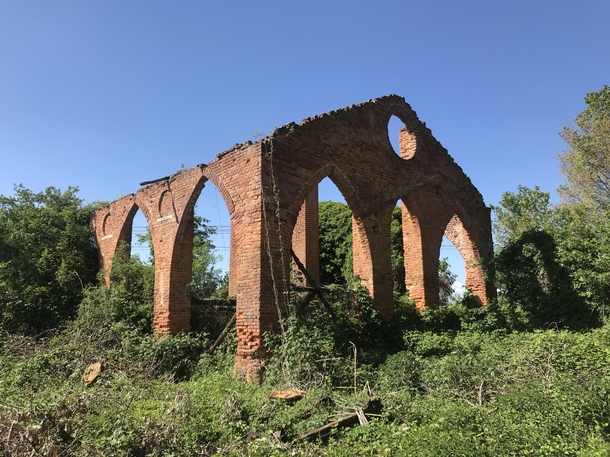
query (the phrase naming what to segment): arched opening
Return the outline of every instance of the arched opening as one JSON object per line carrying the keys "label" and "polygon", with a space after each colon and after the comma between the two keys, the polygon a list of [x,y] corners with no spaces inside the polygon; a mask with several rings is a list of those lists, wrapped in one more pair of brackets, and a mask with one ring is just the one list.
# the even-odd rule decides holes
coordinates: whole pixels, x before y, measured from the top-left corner
{"label": "arched opening", "polygon": [[[318,269],[321,284],[351,284],[357,277],[361,284],[368,289],[373,299],[373,305],[384,317],[391,318],[393,310],[392,291],[392,280],[390,256],[390,238],[391,206],[385,207],[363,217],[358,216],[359,201],[356,193],[341,171],[333,167],[328,167],[325,174],[317,173],[322,177],[319,188],[323,190],[320,198],[317,184],[309,183],[303,190],[294,207],[303,201],[297,214],[292,235],[292,246],[295,253],[304,252],[303,243],[308,238],[301,235],[306,232],[303,219],[314,219],[303,214],[310,214],[310,201],[317,198],[321,200],[314,213],[319,219],[317,233],[319,254],[306,262],[301,262],[306,268]],[[315,239],[310,237],[308,245],[315,245]],[[323,200],[334,195],[336,200]],[[310,278],[305,278],[308,283],[315,282]],[[291,207],[287,214],[294,214]],[[336,201],[339,194],[342,201]]]}
{"label": "arched opening", "polygon": [[392,218],[390,230],[391,242],[391,256],[392,268],[393,290],[401,295],[407,293],[405,264],[404,257],[405,253],[402,222],[402,202],[398,201],[392,212]]}
{"label": "arched opening", "polygon": [[191,281],[187,286],[187,293],[191,300],[191,332],[206,332],[211,339],[216,339],[234,315],[236,310],[236,301],[230,297],[229,288],[231,261],[231,217],[221,193],[211,180],[207,180],[196,199],[194,207],[193,241],[192,256]]}
{"label": "arched opening", "polygon": [[138,208],[132,220],[131,239],[131,257],[140,261],[145,264],[154,265],[154,251],[152,248],[152,240],[148,223],[142,211]]}
{"label": "arched opening", "polygon": [[320,266],[320,281],[324,284],[345,284],[351,281],[354,275],[353,254],[353,213],[339,189],[331,179],[327,177],[319,183],[319,226]]}
{"label": "arched opening", "polygon": [[464,285],[462,294],[467,290],[471,292],[474,296],[476,301],[480,304],[486,303],[487,300],[485,279],[479,251],[468,230],[464,225],[460,218],[457,214],[452,217],[448,223],[444,234],[445,238],[454,248],[453,256],[456,266],[461,258],[461,268],[454,271],[459,272],[464,271],[463,282],[458,274],[456,281]]}
{"label": "arched opening", "polygon": [[108,301],[108,308],[105,312],[107,318],[117,321],[124,322],[144,332],[152,332],[154,292],[154,259],[152,251],[146,239],[150,240],[147,220],[139,209],[133,202],[133,197],[124,197],[122,204],[118,202],[110,207],[110,211],[104,218],[102,230],[102,242],[106,240],[111,243],[105,254],[108,258],[106,276],[107,285],[111,288],[111,295],[112,299]]}
{"label": "arched opening", "polygon": [[[402,213],[404,205],[399,201],[392,214],[391,236],[392,246],[392,267],[394,283],[394,290],[399,293],[406,293],[406,284],[405,257],[412,253],[412,257],[416,257],[419,250],[418,226],[413,216],[409,218],[408,231],[409,235],[406,242],[403,233],[403,220]],[[456,246],[444,235],[440,246],[439,267],[439,304],[448,304],[462,296],[465,290],[466,272],[464,260]],[[411,271],[411,277],[415,272]]]}
{"label": "arched opening", "polygon": [[292,234],[292,249],[297,258],[293,263],[293,282],[299,284],[313,286],[312,282],[319,284],[346,284],[353,276],[352,216],[352,212],[340,190],[328,176],[320,181],[309,193],[300,209]]}
{"label": "arched opening", "polygon": [[444,236],[443,237],[440,249],[439,264],[439,303],[442,305],[447,305],[458,302],[464,294],[466,290],[466,271],[464,259],[456,247],[448,237]]}

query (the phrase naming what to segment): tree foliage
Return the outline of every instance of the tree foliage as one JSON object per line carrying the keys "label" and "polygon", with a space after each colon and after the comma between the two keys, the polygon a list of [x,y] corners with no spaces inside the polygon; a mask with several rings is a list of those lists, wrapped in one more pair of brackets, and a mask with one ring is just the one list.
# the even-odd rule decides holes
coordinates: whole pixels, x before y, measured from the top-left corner
{"label": "tree foliage", "polygon": [[390,228],[391,232],[391,253],[392,271],[395,291],[402,294],[406,293],[406,277],[404,261],[404,246],[402,226],[402,212],[400,207],[396,206],[393,211],[391,224]]}
{"label": "tree foliage", "polygon": [[610,87],[604,86],[601,90],[587,94],[585,100],[587,107],[575,119],[575,126],[565,126],[560,134],[568,147],[564,152],[558,155],[560,169],[567,181],[558,189],[565,201],[584,204],[592,209],[608,210],[610,206]]}
{"label": "tree foliage", "polygon": [[550,205],[550,194],[519,185],[517,193],[505,192],[498,206],[494,207],[494,231],[496,238],[496,285],[500,291],[500,297],[522,312],[530,327],[543,327],[551,324],[578,328],[596,324],[599,314],[604,315],[610,289],[607,285],[610,256],[610,228],[609,224],[591,225],[589,218],[590,212],[582,203]]}
{"label": "tree foliage", "polygon": [[319,228],[320,250],[320,279],[323,284],[345,284],[353,274],[352,229],[352,214],[350,209],[346,204],[332,201],[321,201],[319,205]]}
{"label": "tree foliage", "polygon": [[96,328],[107,327],[117,323],[123,323],[145,334],[152,332],[154,289],[154,265],[140,260],[139,256],[130,254],[130,247],[128,243],[120,243],[113,259],[110,286],[106,285],[104,278],[100,276],[98,284],[86,288],[84,298],[79,306],[77,324],[93,332]]}
{"label": "tree foliage", "polygon": [[21,186],[15,186],[15,196],[0,196],[0,326],[8,331],[34,334],[56,327],[75,315],[84,287],[95,280],[98,266],[97,253],[90,224],[91,206],[83,206],[83,201],[76,196],[78,189],[71,187],[63,193],[52,186],[41,192],[36,193]]}
{"label": "tree foliage", "polygon": [[211,237],[215,233],[215,229],[209,226],[209,220],[199,216],[195,216],[195,225],[193,251],[192,281],[188,286],[188,291],[191,296],[200,299],[208,298],[219,295],[226,296],[228,283],[228,276],[220,269],[215,266],[220,260],[220,256],[217,255]]}
{"label": "tree foliage", "polygon": [[599,91],[587,94],[585,98],[587,108],[575,117],[575,126],[565,126],[560,135],[567,143],[567,150],[558,155],[560,169],[567,181],[558,189],[563,201],[552,206],[549,193],[519,185],[517,193],[505,193],[495,210],[494,231],[498,248],[496,258],[497,284],[501,290],[501,297],[506,298],[515,307],[532,314],[530,322],[536,325],[553,322],[574,327],[595,324],[599,317],[605,317],[610,296],[610,178],[610,87],[606,86]]}
{"label": "tree foliage", "polygon": [[532,230],[543,230],[548,228],[552,222],[553,216],[553,209],[550,203],[550,193],[541,191],[537,185],[534,189],[519,185],[516,193],[508,192],[503,194],[498,206],[491,206],[494,213],[494,232],[496,247],[503,247],[518,240],[522,234]]}
{"label": "tree foliage", "polygon": [[439,303],[442,305],[449,305],[454,295],[453,286],[458,276],[450,270],[450,266],[447,257],[439,260]]}

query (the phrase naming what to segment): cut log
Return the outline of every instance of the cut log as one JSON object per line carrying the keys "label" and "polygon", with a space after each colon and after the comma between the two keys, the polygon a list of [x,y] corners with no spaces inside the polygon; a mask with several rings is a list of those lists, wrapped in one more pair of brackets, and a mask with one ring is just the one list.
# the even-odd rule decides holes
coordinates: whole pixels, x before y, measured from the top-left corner
{"label": "cut log", "polygon": [[82,374],[82,379],[88,386],[95,382],[101,373],[103,367],[101,362],[97,362],[88,366],[83,375]]}
{"label": "cut log", "polygon": [[301,399],[306,393],[303,391],[291,389],[284,389],[282,390],[276,390],[270,394],[269,398],[274,399],[279,399],[283,400],[288,403],[293,403]]}
{"label": "cut log", "polygon": [[376,396],[371,398],[361,407],[354,407],[355,413],[347,415],[340,419],[331,422],[317,429],[300,434],[297,438],[297,440],[307,440],[312,441],[317,439],[324,440],[330,435],[333,429],[339,429],[359,424],[364,425],[368,424],[368,419],[366,418],[366,414],[376,415],[381,411],[382,407],[381,398]]}

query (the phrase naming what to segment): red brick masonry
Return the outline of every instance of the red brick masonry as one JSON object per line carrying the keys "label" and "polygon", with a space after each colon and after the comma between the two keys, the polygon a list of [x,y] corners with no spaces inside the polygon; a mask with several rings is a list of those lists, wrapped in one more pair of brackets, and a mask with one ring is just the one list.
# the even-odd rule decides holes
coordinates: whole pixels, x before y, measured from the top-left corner
{"label": "red brick masonry", "polygon": [[[266,357],[262,341],[264,331],[278,331],[279,316],[285,311],[292,248],[315,278],[319,277],[317,185],[328,176],[342,193],[353,214],[354,271],[369,290],[380,313],[390,319],[393,312],[393,290],[390,250],[390,225],[392,211],[399,199],[402,203],[406,277],[407,287],[418,308],[437,306],[439,301],[438,266],[442,236],[446,236],[458,249],[466,263],[466,284],[483,306],[495,293],[491,263],[493,250],[490,212],[476,188],[402,97],[390,95],[283,126],[257,143],[247,142],[222,153],[214,160],[171,176],[168,180],[157,182],[96,211],[93,218],[102,267],[109,276],[113,256],[120,241],[131,242],[133,217],[139,208],[147,219],[152,237],[155,259],[154,331],[159,335],[188,331],[190,327],[190,299],[185,290],[191,278],[194,208],[204,184],[209,180],[220,190],[231,217],[230,294],[237,298],[237,347],[236,366],[245,377],[258,379]],[[388,135],[388,123],[392,115],[397,117],[405,124],[400,133],[400,152],[393,151]]]}

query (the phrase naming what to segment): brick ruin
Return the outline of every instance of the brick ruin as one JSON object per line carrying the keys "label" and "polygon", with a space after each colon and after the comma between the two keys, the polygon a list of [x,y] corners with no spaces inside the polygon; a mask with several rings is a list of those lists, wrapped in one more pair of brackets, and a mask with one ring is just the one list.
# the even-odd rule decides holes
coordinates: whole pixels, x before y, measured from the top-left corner
{"label": "brick ruin", "polygon": [[[155,255],[154,332],[159,335],[189,331],[191,302],[186,290],[191,277],[195,203],[206,182],[211,181],[221,193],[231,218],[230,275],[229,293],[236,298],[236,319],[238,343],[235,364],[239,372],[248,378],[258,379],[266,357],[262,339],[264,331],[278,331],[279,316],[286,311],[285,292],[289,287],[291,248],[315,279],[319,278],[318,207],[318,183],[328,176],[338,188],[352,211],[353,237],[353,270],[370,292],[375,307],[385,318],[391,318],[393,311],[393,278],[391,265],[390,226],[393,208],[401,201],[407,290],[418,308],[438,306],[439,300],[438,266],[442,239],[445,235],[458,249],[466,264],[466,285],[482,305],[495,295],[491,266],[493,252],[490,212],[476,188],[402,97],[390,95],[283,126],[261,141],[241,144],[219,154],[215,160],[194,167],[147,186],[96,211],[93,222],[99,250],[101,267],[109,274],[119,242],[131,243],[133,218],[139,207],[148,222]],[[388,122],[393,115],[405,123],[399,134],[400,151],[394,151],[388,136]]]}

